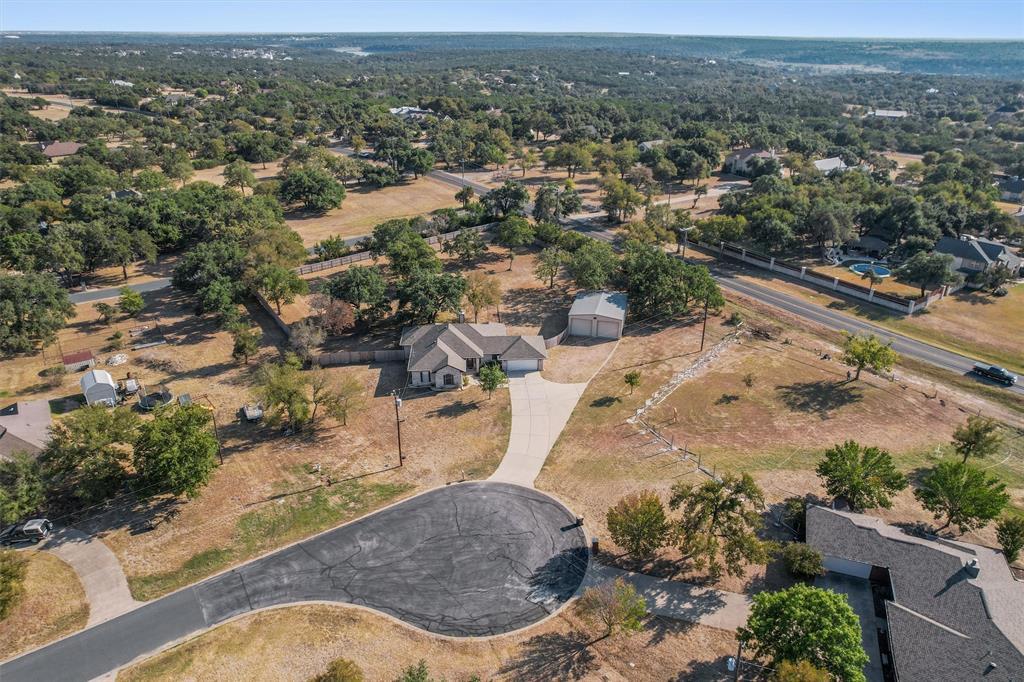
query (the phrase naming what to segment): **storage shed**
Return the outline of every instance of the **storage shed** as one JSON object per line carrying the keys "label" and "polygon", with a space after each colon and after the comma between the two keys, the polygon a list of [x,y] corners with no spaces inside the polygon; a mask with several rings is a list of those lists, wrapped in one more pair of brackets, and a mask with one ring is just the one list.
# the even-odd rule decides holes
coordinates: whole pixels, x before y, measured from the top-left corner
{"label": "storage shed", "polygon": [[96,363],[96,359],[91,350],[82,350],[64,355],[62,359],[65,371],[70,372],[76,372],[94,367]]}
{"label": "storage shed", "polygon": [[569,335],[576,336],[616,339],[622,336],[627,307],[627,295],[621,292],[598,291],[582,293],[577,296],[569,311]]}
{"label": "storage shed", "polygon": [[93,369],[82,376],[80,383],[82,391],[88,405],[104,404],[110,407],[117,405],[117,391],[116,384],[109,373],[104,370]]}

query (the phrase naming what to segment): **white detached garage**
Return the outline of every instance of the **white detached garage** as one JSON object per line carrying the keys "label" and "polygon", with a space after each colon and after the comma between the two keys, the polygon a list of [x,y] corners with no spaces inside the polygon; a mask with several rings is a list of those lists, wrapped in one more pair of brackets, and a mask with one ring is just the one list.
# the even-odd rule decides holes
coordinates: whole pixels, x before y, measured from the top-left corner
{"label": "white detached garage", "polygon": [[598,291],[578,294],[569,312],[569,335],[576,336],[616,339],[622,336],[627,307],[627,295],[621,292]]}

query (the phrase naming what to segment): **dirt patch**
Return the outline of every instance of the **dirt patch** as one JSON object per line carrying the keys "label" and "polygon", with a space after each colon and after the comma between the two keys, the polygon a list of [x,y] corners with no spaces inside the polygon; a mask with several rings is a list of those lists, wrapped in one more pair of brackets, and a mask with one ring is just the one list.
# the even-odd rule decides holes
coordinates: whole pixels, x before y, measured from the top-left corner
{"label": "dirt patch", "polygon": [[123,682],[189,679],[218,680],[306,680],[324,671],[331,660],[342,657],[355,661],[369,681],[398,678],[403,669],[425,659],[434,679],[468,680],[472,674],[482,679],[513,680],[566,679],[659,681],[664,679],[721,680],[727,656],[736,649],[733,635],[724,631],[662,619],[652,619],[644,630],[633,635],[608,639],[586,646],[594,638],[572,614],[563,615],[524,631],[483,641],[440,639],[371,613],[338,606],[312,605],[276,610],[253,615],[223,626],[122,672],[117,678]]}
{"label": "dirt patch", "polygon": [[615,349],[616,341],[608,339],[587,338],[570,336],[559,345],[548,350],[548,355],[542,375],[545,379],[558,383],[580,383],[589,381]]}
{"label": "dirt patch", "polygon": [[18,653],[74,632],[84,627],[88,619],[89,607],[84,590],[74,571],[60,559],[49,553],[34,550],[22,553],[29,561],[24,587],[25,592],[21,600],[6,619],[0,620],[0,660],[6,659]]}

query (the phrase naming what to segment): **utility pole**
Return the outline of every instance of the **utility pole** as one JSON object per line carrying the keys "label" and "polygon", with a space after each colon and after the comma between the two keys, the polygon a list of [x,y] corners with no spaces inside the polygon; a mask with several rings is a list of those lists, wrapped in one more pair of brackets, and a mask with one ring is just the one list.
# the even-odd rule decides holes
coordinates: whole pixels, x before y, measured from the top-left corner
{"label": "utility pole", "polygon": [[399,467],[403,466],[404,458],[402,450],[401,429],[401,420],[399,410],[402,403],[401,399],[397,394],[397,390],[393,392],[394,400],[397,435],[399,462]]}
{"label": "utility pole", "polygon": [[221,441],[216,417],[216,409],[214,405],[207,395],[203,394],[198,398],[205,400],[210,406],[215,435],[215,439],[217,440],[218,450],[218,454],[220,461],[220,465],[224,464]]}
{"label": "utility pole", "polygon": [[707,323],[708,311],[709,295],[707,295],[704,303],[703,320],[701,340],[700,351],[702,352],[704,348],[705,343],[706,323]]}

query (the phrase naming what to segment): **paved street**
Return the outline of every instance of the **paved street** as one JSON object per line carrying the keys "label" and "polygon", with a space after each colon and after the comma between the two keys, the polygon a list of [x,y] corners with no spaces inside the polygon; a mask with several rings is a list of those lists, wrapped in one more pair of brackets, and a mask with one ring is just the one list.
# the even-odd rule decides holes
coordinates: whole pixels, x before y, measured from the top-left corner
{"label": "paved street", "polygon": [[302,542],[165,597],[0,666],[2,682],[42,681],[53,682],[91,680],[171,643],[239,615],[275,605],[313,601],[347,602],[369,607],[434,633],[457,636],[494,635],[525,627],[547,616],[572,596],[584,578],[588,561],[585,535],[570,512],[553,499],[535,490],[497,482],[473,482],[437,489]]}
{"label": "paved street", "polygon": [[[69,295],[70,303],[77,304],[98,301],[108,299],[116,298],[120,296],[121,286],[98,289],[94,289],[71,293]],[[129,288],[140,293],[144,293],[159,290],[170,286],[172,281],[168,278],[161,278],[140,283],[128,285]]]}

